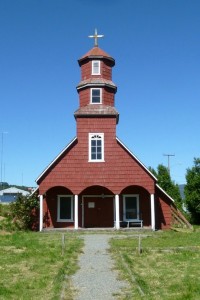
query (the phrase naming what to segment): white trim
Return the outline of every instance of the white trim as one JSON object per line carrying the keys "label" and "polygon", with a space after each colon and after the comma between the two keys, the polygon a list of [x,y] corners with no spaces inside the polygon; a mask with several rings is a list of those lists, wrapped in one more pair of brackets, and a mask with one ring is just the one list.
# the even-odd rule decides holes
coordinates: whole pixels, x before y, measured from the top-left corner
{"label": "white trim", "polygon": [[[73,214],[73,195],[57,195],[57,222],[72,222],[74,221]],[[71,199],[71,218],[69,219],[61,219],[60,216],[60,198],[62,197],[66,197]]]}
{"label": "white trim", "polygon": [[74,198],[74,228],[77,229],[78,229],[78,195],[75,195]]}
{"label": "white trim", "polygon": [[167,195],[167,192],[162,189],[157,183],[156,186],[156,187],[162,191],[168,198],[170,198],[171,201],[174,202],[174,200],[171,196],[170,197],[168,193]]}
{"label": "white trim", "polygon": [[157,182],[157,178],[153,175],[155,174],[151,173],[149,169],[135,156],[127,147],[128,146],[125,146],[122,142],[117,136],[116,139],[119,143],[119,145],[120,143],[122,147],[123,146],[135,160],[153,177]]}
{"label": "white trim", "polygon": [[[88,144],[89,147],[88,152],[89,158],[88,156],[88,161],[91,162],[104,162],[104,133],[89,133],[88,136],[89,141]],[[91,145],[92,137],[94,137],[95,136],[99,136],[101,139],[101,150],[102,158],[100,159],[92,159],[91,156]]]}
{"label": "white trim", "polygon": [[39,231],[41,232],[43,228],[43,195],[39,195],[40,208],[39,219]]}
{"label": "white trim", "polygon": [[[101,88],[97,87],[99,88],[91,88],[90,91],[90,104],[95,104],[93,105],[98,104],[102,104],[102,88]],[[92,94],[93,90],[99,90],[100,92],[100,102],[93,102],[92,99]]]}
{"label": "white trim", "polygon": [[117,230],[120,229],[120,218],[119,203],[119,195],[115,195],[115,227]]}
{"label": "white trim", "polygon": [[151,224],[152,230],[156,231],[155,230],[155,199],[154,194],[151,194],[150,198],[151,204]]}
{"label": "white trim", "polygon": [[50,168],[61,156],[77,139],[77,137],[76,137],[60,152],[61,153],[56,156],[56,157],[47,167],[36,180],[36,183],[40,180],[43,175],[49,170],[47,169],[51,169]]}
{"label": "white trim", "polygon": [[[123,221],[131,221],[140,220],[139,211],[140,211],[139,208],[139,194],[124,194],[123,197]],[[130,197],[135,197],[136,199],[137,218],[131,219],[126,218],[126,198],[132,198]]]}
{"label": "white trim", "polygon": [[[101,73],[101,61],[99,60],[92,60],[92,75],[100,75]],[[95,67],[94,69],[94,63],[98,63],[98,71],[96,74],[94,71]]]}

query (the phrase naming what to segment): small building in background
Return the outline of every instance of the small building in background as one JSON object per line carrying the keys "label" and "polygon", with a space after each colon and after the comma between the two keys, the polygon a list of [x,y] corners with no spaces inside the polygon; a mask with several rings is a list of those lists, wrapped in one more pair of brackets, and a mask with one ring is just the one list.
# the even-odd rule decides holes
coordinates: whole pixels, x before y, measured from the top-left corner
{"label": "small building in background", "polygon": [[19,195],[21,195],[25,196],[30,195],[30,192],[20,189],[19,189],[15,187],[9,187],[11,188],[7,188],[0,191],[0,203],[9,203],[15,201]]}

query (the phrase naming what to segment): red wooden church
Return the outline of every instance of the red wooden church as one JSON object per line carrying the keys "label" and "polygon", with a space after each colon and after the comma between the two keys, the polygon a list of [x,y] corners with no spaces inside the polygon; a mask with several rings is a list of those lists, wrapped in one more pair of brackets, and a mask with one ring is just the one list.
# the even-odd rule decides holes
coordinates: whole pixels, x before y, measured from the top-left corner
{"label": "red wooden church", "polygon": [[81,80],[77,87],[79,98],[79,107],[74,114],[77,125],[77,135],[43,172],[36,181],[39,186],[40,210],[40,231],[44,228],[94,228],[109,227],[118,229],[123,226],[138,226],[156,229],[166,229],[170,227],[172,220],[172,207],[174,207],[173,199],[168,196],[158,185],[155,177],[116,136],[116,126],[119,120],[119,114],[115,107],[115,95],[117,88],[112,79],[112,69],[116,61],[108,54],[98,47],[97,42],[98,36],[95,30],[95,46],[78,60],[81,71]]}

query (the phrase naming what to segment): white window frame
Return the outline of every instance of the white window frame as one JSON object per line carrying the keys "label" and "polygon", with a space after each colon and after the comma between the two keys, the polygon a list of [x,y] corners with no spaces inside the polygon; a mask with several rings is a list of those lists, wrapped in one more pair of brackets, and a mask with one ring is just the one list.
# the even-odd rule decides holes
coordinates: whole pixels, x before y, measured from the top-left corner
{"label": "white window frame", "polygon": [[[139,213],[140,209],[139,211],[139,194],[126,194],[128,195],[123,195],[123,217],[124,215],[123,221],[133,221],[140,220]],[[128,198],[132,198],[130,197],[135,197],[136,199],[136,207],[137,205],[136,210],[137,218],[131,219],[127,219],[126,216],[126,199]]]}
{"label": "white window frame", "polygon": [[[100,70],[101,68],[101,64],[100,60],[93,60],[92,63],[92,75],[100,75],[101,74]],[[97,72],[95,72],[96,68],[94,65],[96,64],[94,63],[98,63],[98,68]]]}
{"label": "white window frame", "polygon": [[[90,91],[90,103],[93,104],[101,104],[102,102],[102,88],[91,88]],[[100,92],[100,102],[93,102],[92,99],[93,90],[99,90]]]}
{"label": "white window frame", "polygon": [[[73,206],[73,195],[58,195],[57,198],[57,222],[72,222],[74,221]],[[60,216],[60,200],[62,197],[66,197],[71,198],[71,218],[69,219],[61,219]]]}
{"label": "white window frame", "polygon": [[[88,150],[89,156],[89,162],[104,162],[104,133],[89,133],[89,152]],[[101,152],[102,156],[101,159],[92,159],[92,153],[91,149],[92,145],[91,144],[92,140],[95,136],[99,136],[101,139]]]}

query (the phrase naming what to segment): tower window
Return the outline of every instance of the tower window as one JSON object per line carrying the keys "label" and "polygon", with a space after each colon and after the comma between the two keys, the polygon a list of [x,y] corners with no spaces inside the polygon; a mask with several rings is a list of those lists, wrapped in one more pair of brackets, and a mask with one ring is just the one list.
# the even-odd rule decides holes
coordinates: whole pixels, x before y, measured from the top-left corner
{"label": "tower window", "polygon": [[96,60],[92,61],[92,75],[100,75],[100,62],[101,61]]}
{"label": "tower window", "polygon": [[102,133],[89,133],[89,161],[92,162],[104,161],[104,134]]}
{"label": "tower window", "polygon": [[91,103],[96,104],[101,103],[102,101],[102,90],[99,88],[92,88],[91,91]]}

